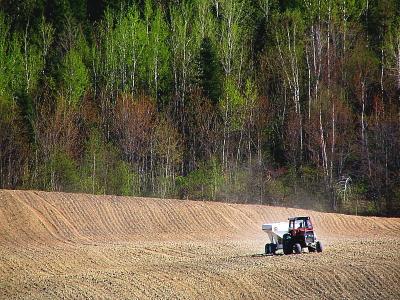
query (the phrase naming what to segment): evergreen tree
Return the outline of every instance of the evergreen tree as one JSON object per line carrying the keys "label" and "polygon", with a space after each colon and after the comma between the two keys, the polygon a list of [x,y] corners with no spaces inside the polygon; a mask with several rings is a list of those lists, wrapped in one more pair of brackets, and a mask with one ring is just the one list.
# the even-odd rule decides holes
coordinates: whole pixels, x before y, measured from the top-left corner
{"label": "evergreen tree", "polygon": [[199,78],[201,87],[205,95],[215,104],[217,104],[221,96],[222,92],[222,73],[219,61],[211,41],[208,37],[205,37],[201,44],[199,58]]}

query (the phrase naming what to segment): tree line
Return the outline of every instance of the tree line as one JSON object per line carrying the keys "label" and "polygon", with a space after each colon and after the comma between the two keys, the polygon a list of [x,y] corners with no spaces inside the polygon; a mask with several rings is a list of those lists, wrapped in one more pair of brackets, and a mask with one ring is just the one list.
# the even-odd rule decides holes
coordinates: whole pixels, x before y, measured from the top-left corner
{"label": "tree line", "polygon": [[267,0],[120,0],[116,1],[52,0],[7,0],[0,3],[0,187],[90,193],[183,198],[298,206],[349,213],[395,215],[400,214],[400,3],[395,0],[372,1],[364,0],[293,0],[289,1]]}

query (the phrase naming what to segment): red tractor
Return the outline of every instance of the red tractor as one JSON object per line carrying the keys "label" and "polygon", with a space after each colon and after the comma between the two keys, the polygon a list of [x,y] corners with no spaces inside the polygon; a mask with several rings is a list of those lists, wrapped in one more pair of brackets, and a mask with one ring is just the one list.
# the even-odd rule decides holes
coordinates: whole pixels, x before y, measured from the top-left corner
{"label": "red tractor", "polygon": [[308,252],[322,252],[323,248],[321,242],[317,240],[310,217],[295,217],[293,218],[289,218],[289,226],[288,233],[284,234],[282,241],[282,246],[284,254],[292,254],[294,250],[294,253],[300,254],[303,248],[308,248]]}

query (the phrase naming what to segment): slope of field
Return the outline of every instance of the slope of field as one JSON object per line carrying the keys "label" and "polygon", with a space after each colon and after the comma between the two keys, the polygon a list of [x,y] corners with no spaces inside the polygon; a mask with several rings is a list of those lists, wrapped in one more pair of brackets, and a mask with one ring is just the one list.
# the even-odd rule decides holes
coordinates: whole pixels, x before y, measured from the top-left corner
{"label": "slope of field", "polygon": [[[238,299],[279,298],[376,299],[400,299],[400,220],[391,218],[359,217],[269,206],[225,204],[219,203],[76,194],[0,190],[0,299],[27,298],[31,299],[78,298],[109,298],[142,299],[146,298],[189,299]],[[269,257],[261,256],[267,236],[260,230],[261,223],[283,221],[294,215],[311,215],[318,235],[326,247],[323,253]]]}

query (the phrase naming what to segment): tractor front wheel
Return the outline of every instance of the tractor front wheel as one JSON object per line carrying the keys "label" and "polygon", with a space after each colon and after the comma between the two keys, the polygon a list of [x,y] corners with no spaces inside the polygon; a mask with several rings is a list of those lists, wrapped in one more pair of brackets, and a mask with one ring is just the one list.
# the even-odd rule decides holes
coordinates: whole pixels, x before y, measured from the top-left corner
{"label": "tractor front wheel", "polygon": [[300,244],[298,243],[297,242],[294,246],[294,250],[296,254],[301,254],[302,250],[302,248]]}
{"label": "tractor front wheel", "polygon": [[287,255],[288,255],[293,253],[293,250],[291,248],[285,247],[283,249],[284,254]]}
{"label": "tractor front wheel", "polygon": [[310,246],[309,248],[308,246],[308,251],[311,253],[315,252],[317,250],[315,248]]}

